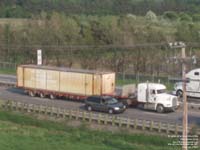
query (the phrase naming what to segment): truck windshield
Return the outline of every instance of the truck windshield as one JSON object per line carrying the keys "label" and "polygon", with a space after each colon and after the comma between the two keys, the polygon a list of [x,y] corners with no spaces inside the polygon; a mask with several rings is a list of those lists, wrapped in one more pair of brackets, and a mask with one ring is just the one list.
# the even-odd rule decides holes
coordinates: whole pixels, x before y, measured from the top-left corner
{"label": "truck windshield", "polygon": [[166,89],[159,89],[161,90],[157,90],[157,94],[159,94],[166,93]]}
{"label": "truck windshield", "polygon": [[106,103],[109,104],[113,104],[118,103],[118,100],[114,98],[110,97],[108,98],[106,98]]}

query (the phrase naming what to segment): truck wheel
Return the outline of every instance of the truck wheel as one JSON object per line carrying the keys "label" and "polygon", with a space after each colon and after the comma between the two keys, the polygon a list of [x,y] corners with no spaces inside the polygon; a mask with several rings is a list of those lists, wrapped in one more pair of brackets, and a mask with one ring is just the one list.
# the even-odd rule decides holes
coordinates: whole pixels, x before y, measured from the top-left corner
{"label": "truck wheel", "polygon": [[156,109],[157,112],[159,113],[163,113],[164,112],[164,108],[163,105],[158,105]]}
{"label": "truck wheel", "polygon": [[41,93],[39,94],[40,98],[44,98],[45,97],[44,93]]}
{"label": "truck wheel", "polygon": [[109,109],[108,112],[109,114],[113,114],[113,109]]}
{"label": "truck wheel", "polygon": [[50,94],[50,99],[53,99],[51,100],[55,99],[55,96],[53,94]]}
{"label": "truck wheel", "polygon": [[137,108],[138,107],[140,109],[144,109],[144,104],[138,104]]}
{"label": "truck wheel", "polygon": [[28,92],[29,96],[34,97],[35,95],[36,94],[32,91],[30,91]]}
{"label": "truck wheel", "polygon": [[176,93],[176,94],[178,97],[182,97],[183,95],[183,91],[182,90],[178,90]]}
{"label": "truck wheel", "polygon": [[92,111],[92,107],[90,106],[86,106],[86,108],[88,111]]}

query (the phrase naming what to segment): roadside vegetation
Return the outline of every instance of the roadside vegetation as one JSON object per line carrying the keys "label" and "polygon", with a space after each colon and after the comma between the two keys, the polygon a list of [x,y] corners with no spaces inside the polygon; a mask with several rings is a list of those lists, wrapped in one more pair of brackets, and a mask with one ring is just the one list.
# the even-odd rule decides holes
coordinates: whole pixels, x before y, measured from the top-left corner
{"label": "roadside vegetation", "polygon": [[75,150],[81,150],[86,149],[91,150],[95,149],[102,150],[120,150],[124,149],[129,150],[147,150],[145,149],[154,150],[168,150],[175,148],[167,145],[172,141],[165,136],[151,135],[146,135],[137,133],[133,134],[123,131],[124,132],[114,132],[90,130],[84,125],[77,127],[73,127],[69,126],[64,123],[58,123],[50,121],[38,120],[33,117],[11,112],[0,111],[0,130],[1,128],[0,137],[0,149],[7,150],[17,149],[24,150],[41,150],[45,149],[52,150],[58,149]]}
{"label": "roadside vegetation", "polygon": [[[36,49],[43,49],[43,64],[50,65],[63,66],[77,68],[101,70],[111,70],[116,72],[153,75],[155,76],[172,74],[177,76],[181,74],[181,64],[175,59],[170,59],[180,55],[179,50],[170,50],[168,46],[160,43],[167,43],[173,41],[184,41],[187,45],[187,55],[191,57],[195,55],[200,58],[199,46],[200,34],[200,7],[198,0],[188,0],[184,1],[174,0],[153,0],[149,1],[143,0],[139,0],[135,1],[131,0],[111,0],[102,2],[101,0],[72,0],[68,1],[48,0],[32,0],[28,1],[22,0],[9,0],[0,2],[0,16],[2,20],[0,18],[0,54],[1,52],[0,61],[4,61],[13,62],[19,64],[28,64],[36,63]],[[199,60],[195,66],[192,62],[188,64],[188,69],[192,69],[199,65]]]}
{"label": "roadside vegetation", "polygon": [[7,74],[12,75],[16,75],[16,70],[11,68],[9,69],[10,68],[3,69],[5,68],[1,69],[3,68],[0,69],[0,74]]}

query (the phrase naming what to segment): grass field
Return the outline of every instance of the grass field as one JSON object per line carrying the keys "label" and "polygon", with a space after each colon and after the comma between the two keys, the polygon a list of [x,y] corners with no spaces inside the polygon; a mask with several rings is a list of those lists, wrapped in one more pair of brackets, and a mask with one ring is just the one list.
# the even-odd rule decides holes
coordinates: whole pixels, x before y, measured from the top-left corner
{"label": "grass field", "polygon": [[0,72],[0,74],[6,74],[15,75],[16,74],[16,70],[14,69],[2,69],[1,67]]}
{"label": "grass field", "polygon": [[0,111],[0,149],[3,150],[169,150],[174,148],[166,145],[171,141],[167,137],[163,136],[145,135],[137,133],[138,134],[130,134],[124,131],[120,133],[121,132],[113,133],[110,131],[97,131],[91,130],[82,125],[79,127],[74,128],[69,126],[64,123],[58,123],[50,121],[44,121],[38,120],[33,117],[14,113],[10,112]]}

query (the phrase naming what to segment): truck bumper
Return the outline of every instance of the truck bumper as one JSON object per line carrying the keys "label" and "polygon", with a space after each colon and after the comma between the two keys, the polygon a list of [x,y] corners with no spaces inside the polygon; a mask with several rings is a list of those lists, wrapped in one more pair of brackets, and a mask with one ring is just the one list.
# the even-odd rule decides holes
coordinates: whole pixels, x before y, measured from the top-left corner
{"label": "truck bumper", "polygon": [[164,110],[167,112],[174,111],[172,112],[176,111],[177,108],[178,110],[178,106],[175,106],[171,107],[164,107]]}

